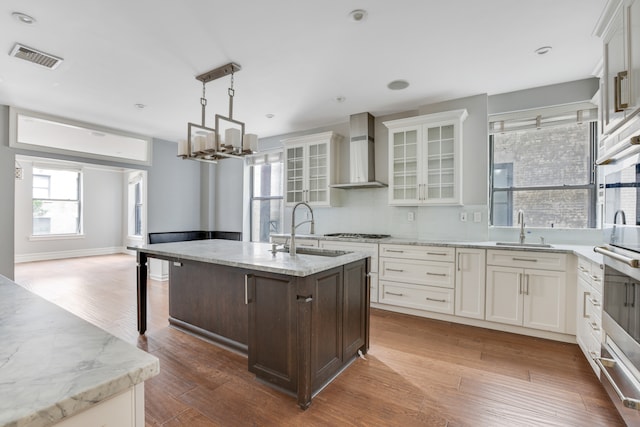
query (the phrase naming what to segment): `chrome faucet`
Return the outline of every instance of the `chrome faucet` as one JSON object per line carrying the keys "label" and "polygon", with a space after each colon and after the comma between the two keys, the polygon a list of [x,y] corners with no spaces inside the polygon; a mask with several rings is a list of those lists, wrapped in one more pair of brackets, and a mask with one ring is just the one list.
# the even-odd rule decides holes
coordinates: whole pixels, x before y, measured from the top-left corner
{"label": "chrome faucet", "polygon": [[524,217],[524,212],[521,208],[517,213],[517,222],[520,226],[520,230],[519,241],[520,244],[524,244],[525,238],[525,234],[524,230],[525,226]]}
{"label": "chrome faucet", "polygon": [[617,222],[617,219],[619,214],[621,215],[622,225],[626,225],[626,216],[624,211],[622,210],[618,210],[614,213],[613,222],[614,226]]}
{"label": "chrome faucet", "polygon": [[[303,202],[298,202],[294,207],[292,212],[291,225],[291,240],[289,248],[289,253],[293,258],[296,254],[295,235],[295,230],[301,225],[306,223],[310,223],[310,234],[314,234],[314,214],[312,209],[307,203]],[[302,221],[296,225],[295,222],[295,213],[298,206],[303,205],[307,207],[311,214],[311,220]]]}

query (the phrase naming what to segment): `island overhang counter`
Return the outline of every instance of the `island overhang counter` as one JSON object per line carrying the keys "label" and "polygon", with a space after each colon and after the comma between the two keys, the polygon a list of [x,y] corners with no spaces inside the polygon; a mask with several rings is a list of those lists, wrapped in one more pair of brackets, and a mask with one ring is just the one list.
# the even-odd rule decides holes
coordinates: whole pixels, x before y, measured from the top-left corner
{"label": "island overhang counter", "polygon": [[151,257],[169,261],[169,321],[171,325],[247,355],[249,369],[258,379],[283,391],[297,396],[299,406],[305,410],[310,404],[312,397],[349,365],[360,354],[366,354],[369,347],[369,255],[356,252],[332,253],[320,255],[297,254],[294,258],[285,252],[272,252],[270,244],[220,240],[199,240],[128,247],[137,252],[138,330],[142,335],[146,332],[147,259]]}

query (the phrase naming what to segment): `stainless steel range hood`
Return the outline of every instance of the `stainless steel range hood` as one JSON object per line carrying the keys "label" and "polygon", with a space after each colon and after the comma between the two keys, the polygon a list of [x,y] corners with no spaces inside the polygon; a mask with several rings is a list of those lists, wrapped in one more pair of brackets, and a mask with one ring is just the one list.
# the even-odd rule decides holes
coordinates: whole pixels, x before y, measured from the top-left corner
{"label": "stainless steel range hood", "polygon": [[331,185],[334,188],[351,189],[360,188],[374,188],[387,187],[387,184],[382,183],[375,181],[374,132],[374,117],[368,112],[350,115],[349,175],[351,180],[347,183]]}

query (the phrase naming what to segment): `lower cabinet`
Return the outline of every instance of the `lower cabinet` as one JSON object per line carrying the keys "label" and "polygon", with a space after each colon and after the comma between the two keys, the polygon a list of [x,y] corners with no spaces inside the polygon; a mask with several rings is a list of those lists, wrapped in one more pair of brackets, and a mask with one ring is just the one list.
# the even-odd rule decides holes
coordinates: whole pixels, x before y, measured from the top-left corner
{"label": "lower cabinet", "polygon": [[248,363],[250,371],[259,378],[282,389],[297,393],[299,406],[305,407],[310,403],[312,395],[326,384],[361,351],[366,354],[368,346],[368,335],[369,295],[366,276],[367,262],[363,260],[302,278],[259,272],[253,272],[247,276],[247,294],[249,317]]}
{"label": "lower cabinet", "polygon": [[455,315],[465,317],[477,319],[485,319],[485,290],[486,250],[482,249],[464,248],[456,248],[455,296]]}
{"label": "lower cabinet", "polygon": [[565,331],[566,289],[566,280],[564,272],[497,266],[488,265],[487,270],[486,293],[486,320],[508,324],[562,333]]}
{"label": "lower cabinet", "polygon": [[595,373],[599,376],[601,370],[595,362],[595,358],[601,356],[601,344],[603,340],[602,325],[602,291],[603,265],[580,258],[579,257],[577,272],[577,298],[576,341],[585,355]]}

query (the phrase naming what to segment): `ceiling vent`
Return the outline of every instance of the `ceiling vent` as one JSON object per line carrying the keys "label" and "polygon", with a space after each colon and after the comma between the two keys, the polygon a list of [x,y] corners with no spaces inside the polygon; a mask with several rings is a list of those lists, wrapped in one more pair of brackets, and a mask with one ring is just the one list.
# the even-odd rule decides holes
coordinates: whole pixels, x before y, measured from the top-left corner
{"label": "ceiling vent", "polygon": [[63,59],[23,45],[16,43],[11,52],[10,51],[10,56],[16,57],[50,69],[56,69],[63,60]]}

